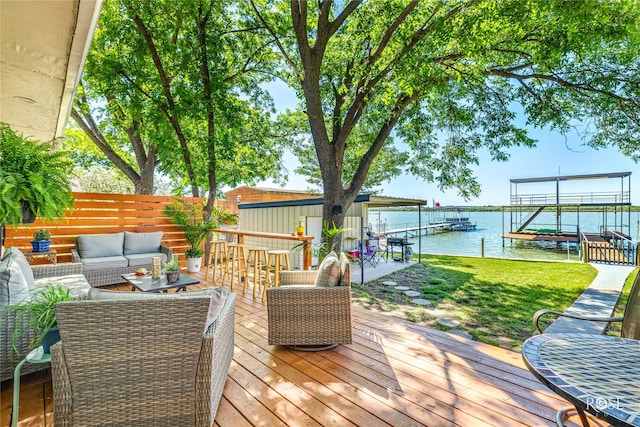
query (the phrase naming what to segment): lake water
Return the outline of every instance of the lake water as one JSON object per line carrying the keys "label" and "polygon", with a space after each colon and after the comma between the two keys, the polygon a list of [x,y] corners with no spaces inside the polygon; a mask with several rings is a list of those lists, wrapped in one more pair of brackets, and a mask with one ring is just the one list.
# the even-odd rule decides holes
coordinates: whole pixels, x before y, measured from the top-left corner
{"label": "lake water", "polygon": [[[504,213],[504,227],[503,225],[503,212],[463,212],[461,216],[468,217],[470,222],[476,224],[476,230],[429,233],[421,236],[422,253],[481,256],[481,243],[483,238],[485,256],[518,259],[537,259],[570,260],[579,261],[576,244],[548,242],[534,242],[519,240],[502,239],[502,235],[510,230],[510,213]],[[582,232],[598,232],[605,219],[610,228],[621,222],[620,214],[609,213],[604,220],[602,212],[580,212],[578,219],[575,212],[562,213],[562,230],[575,232],[578,221]],[[379,223],[382,228],[387,230],[418,226],[418,216],[417,212],[372,210],[369,216],[369,222],[377,233]],[[529,227],[534,228],[555,228],[555,213],[543,211]],[[638,228],[640,213],[632,212],[630,221],[631,227],[630,233],[633,240],[638,240]],[[411,247],[417,254],[418,248],[418,238],[416,231],[396,234],[397,237],[406,237],[415,244]],[[434,220],[434,214],[430,212],[422,212],[422,224],[425,225]],[[458,214],[449,212],[441,216],[451,217]],[[624,212],[624,225],[628,223],[628,214]]]}

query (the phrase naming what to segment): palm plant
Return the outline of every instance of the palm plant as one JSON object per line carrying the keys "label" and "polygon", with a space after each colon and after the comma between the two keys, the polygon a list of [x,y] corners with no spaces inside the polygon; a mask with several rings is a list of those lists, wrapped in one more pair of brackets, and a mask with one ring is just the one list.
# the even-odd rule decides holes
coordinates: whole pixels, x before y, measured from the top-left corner
{"label": "palm plant", "polygon": [[185,233],[185,240],[189,244],[190,248],[185,251],[186,258],[197,258],[202,256],[204,252],[201,245],[207,234],[210,230],[216,228],[222,223],[230,223],[232,215],[223,209],[213,208],[210,218],[206,222],[203,218],[203,213],[202,206],[179,199],[173,203],[164,207],[163,214],[167,217]]}
{"label": "palm plant", "polygon": [[31,331],[34,332],[30,341],[29,345],[32,349],[41,345],[42,339],[49,329],[57,328],[57,320],[54,308],[55,304],[62,301],[73,301],[70,288],[59,286],[61,285],[50,285],[36,291],[29,299],[15,305],[10,306],[8,308],[17,312],[15,325],[17,325],[12,334],[12,343],[14,351],[18,354],[17,343],[23,335]]}

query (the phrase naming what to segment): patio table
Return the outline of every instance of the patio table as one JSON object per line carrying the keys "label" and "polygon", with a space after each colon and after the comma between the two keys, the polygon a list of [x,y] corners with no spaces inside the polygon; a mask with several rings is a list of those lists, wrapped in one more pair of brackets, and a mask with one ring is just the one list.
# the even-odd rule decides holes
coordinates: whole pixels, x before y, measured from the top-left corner
{"label": "patio table", "polygon": [[176,292],[182,291],[186,292],[187,286],[199,284],[198,280],[183,274],[180,275],[177,281],[171,283],[167,282],[165,274],[162,274],[160,278],[153,279],[150,274],[142,275],[137,275],[133,273],[121,275],[122,277],[128,284],[132,285],[132,291],[138,290],[142,292],[160,292],[167,293],[169,289],[176,288]]}
{"label": "patio table", "polygon": [[[522,349],[522,356],[528,368],[542,383],[574,405],[584,426],[589,426],[585,411],[608,422],[614,426],[640,426],[640,341],[604,335],[574,334],[564,333],[550,334],[535,335],[524,342]],[[556,422],[561,426],[564,415],[573,407],[568,407],[558,411]]]}

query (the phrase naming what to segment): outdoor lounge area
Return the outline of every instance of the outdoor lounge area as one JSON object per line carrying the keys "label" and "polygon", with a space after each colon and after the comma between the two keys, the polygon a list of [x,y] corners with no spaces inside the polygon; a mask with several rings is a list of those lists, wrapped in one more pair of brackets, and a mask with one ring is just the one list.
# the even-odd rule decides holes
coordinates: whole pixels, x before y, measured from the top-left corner
{"label": "outdoor lounge area", "polygon": [[[214,425],[228,426],[257,425],[377,425],[484,426],[553,425],[556,412],[567,403],[542,385],[526,368],[520,354],[412,324],[353,306],[353,343],[320,352],[302,352],[267,344],[267,306],[248,292],[244,295],[237,289],[235,336],[235,350]],[[53,425],[52,385],[49,371],[23,375],[20,398],[20,426]],[[12,381],[2,383],[0,410],[0,425],[9,425],[12,399]],[[194,276],[203,284],[190,287],[189,291],[210,287],[210,281],[204,282],[204,271]],[[131,292],[129,285],[114,285],[107,289]],[[158,364],[157,370],[171,369],[172,362]],[[591,425],[607,425],[594,420]]]}

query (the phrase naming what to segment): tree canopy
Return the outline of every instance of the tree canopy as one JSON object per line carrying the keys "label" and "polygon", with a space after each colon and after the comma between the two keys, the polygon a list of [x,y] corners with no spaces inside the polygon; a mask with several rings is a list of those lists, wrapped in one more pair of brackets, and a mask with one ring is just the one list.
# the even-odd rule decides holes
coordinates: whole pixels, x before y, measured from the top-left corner
{"label": "tree canopy", "polygon": [[[527,126],[546,127],[565,133],[576,123],[588,123],[593,132],[585,137],[585,143],[595,146],[614,145],[629,155],[638,156],[640,98],[639,41],[640,5],[634,0],[533,1],[511,0],[394,0],[337,2],[329,0],[315,2],[250,0],[253,13],[250,19],[280,55],[279,74],[294,89],[302,103],[301,111],[293,112],[285,123],[297,125],[300,135],[302,170],[322,185],[324,192],[324,219],[342,225],[344,213],[364,185],[371,185],[407,169],[418,177],[437,182],[443,188],[455,188],[467,198],[480,191],[470,167],[478,162],[478,150],[487,150],[495,160],[507,160],[509,147],[536,145],[524,126],[517,125],[516,111],[524,111]],[[407,145],[407,151],[392,144],[392,136]],[[342,213],[332,209],[334,205],[344,206]]]}
{"label": "tree canopy", "polygon": [[[252,31],[240,27],[238,11],[233,2],[212,0],[182,1],[167,1],[107,0],[103,5],[101,16],[83,77],[83,90],[78,93],[74,117],[89,124],[93,116],[98,124],[86,127],[98,128],[105,136],[103,144],[113,147],[102,151],[129,177],[151,171],[156,168],[177,180],[180,192],[187,190],[194,196],[209,195],[208,213],[219,187],[279,176],[282,171],[280,158],[282,141],[272,130],[272,101],[259,85],[268,75],[272,53],[262,46],[263,41]],[[115,155],[125,147],[138,163],[129,162],[124,156]]]}

